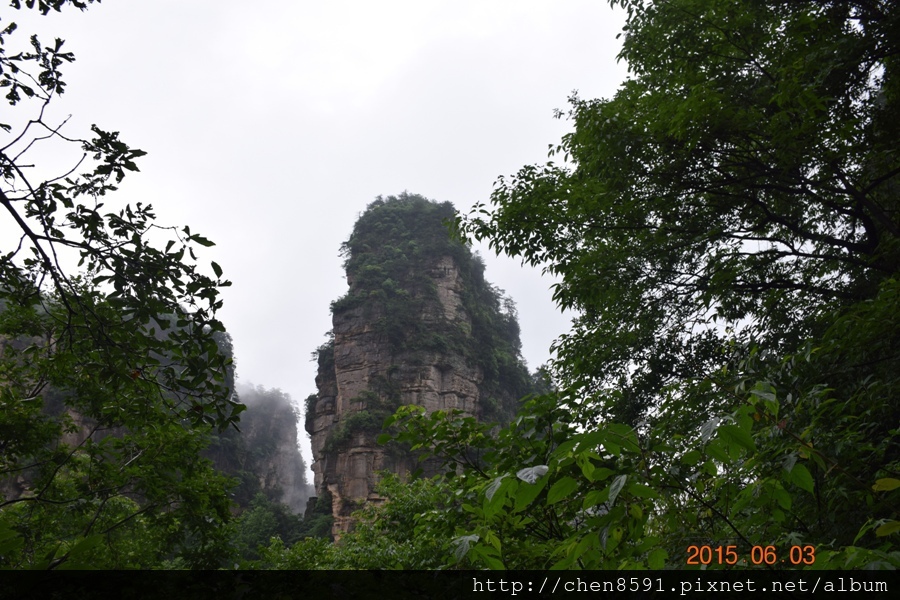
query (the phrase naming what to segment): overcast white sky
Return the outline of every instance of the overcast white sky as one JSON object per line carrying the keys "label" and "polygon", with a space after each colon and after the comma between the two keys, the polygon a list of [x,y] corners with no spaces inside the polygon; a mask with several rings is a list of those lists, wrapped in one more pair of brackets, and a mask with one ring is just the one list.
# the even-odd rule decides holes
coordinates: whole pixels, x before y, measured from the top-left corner
{"label": "overcast white sky", "polygon": [[[218,262],[234,285],[225,292],[222,319],[234,339],[239,381],[285,390],[298,402],[314,391],[315,366],[309,357],[331,327],[329,303],[347,290],[338,251],[359,213],[376,197],[406,190],[440,201],[450,200],[464,213],[477,201],[486,201],[498,176],[512,174],[526,164],[546,162],[548,145],[557,143],[570,124],[551,117],[574,89],[583,97],[610,97],[625,76],[625,65],[616,61],[624,15],[601,0],[254,0],[106,0],[83,13],[71,10],[41,18],[5,7],[0,8],[0,27],[17,20],[20,43],[37,31],[45,44],[60,36],[78,60],[63,70],[69,88],[55,105],[55,116],[73,115],[63,132],[74,137],[88,137],[91,123],[119,132],[126,143],[149,152],[110,203],[151,202],[162,224],[186,225],[216,242],[200,259]],[[568,329],[568,320],[550,301],[552,281],[510,259],[496,259],[484,247],[488,279],[511,294],[519,309],[525,358],[532,369],[548,360],[551,341]],[[305,460],[310,461],[308,441],[301,429]]]}

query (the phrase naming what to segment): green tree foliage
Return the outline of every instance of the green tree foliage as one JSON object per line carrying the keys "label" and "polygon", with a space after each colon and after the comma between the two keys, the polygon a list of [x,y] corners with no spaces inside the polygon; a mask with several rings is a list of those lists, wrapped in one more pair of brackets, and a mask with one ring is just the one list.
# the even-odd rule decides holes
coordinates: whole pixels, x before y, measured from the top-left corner
{"label": "green tree foliage", "polygon": [[[75,59],[59,39],[46,46],[36,35],[23,44],[15,23],[7,21],[0,32],[0,85],[11,108],[0,125],[0,201],[6,231],[15,231],[0,250],[0,560],[3,567],[149,567],[176,556],[182,565],[215,566],[226,552],[221,524],[228,518],[227,481],[199,457],[211,427],[224,428],[236,422],[242,406],[230,396],[230,357],[216,342],[224,328],[215,315],[221,304],[219,288],[229,285],[217,263],[212,263],[213,278],[198,270],[194,248],[214,244],[188,228],[159,227],[151,205],[111,206],[109,197],[144,152],[127,146],[116,133],[93,126],[90,138],[82,139],[65,131],[65,122],[50,122],[48,106],[66,89],[59,68]],[[70,154],[71,166],[63,172],[49,174],[31,167],[44,151]],[[72,6],[84,10],[91,1],[13,1],[12,8],[36,8],[45,14]],[[171,237],[162,249],[150,242],[162,233]]]}
{"label": "green tree foliage", "polygon": [[458,220],[460,230],[560,277],[554,299],[579,314],[571,332],[560,337],[553,369],[558,391],[535,399],[498,437],[459,416],[404,410],[395,417],[400,439],[459,465],[449,484],[467,518],[452,518],[455,552],[445,562],[490,567],[620,568],[686,566],[689,546],[734,547],[721,566],[752,566],[751,548],[773,546],[777,557],[813,568],[899,566],[900,498],[898,280],[898,163],[897,108],[898,12],[892,3],[859,1],[727,2],[625,0],[613,2],[628,11],[622,55],[631,75],[611,100],[571,99],[574,128],[550,154],[564,163],[527,167],[498,183],[491,203]]}
{"label": "green tree foliage", "polygon": [[[433,527],[440,525],[449,533],[453,528],[446,520],[446,487],[434,481],[422,479],[403,484],[394,474],[385,473],[377,488],[378,493],[389,500],[381,505],[369,504],[354,515],[358,522],[352,531],[342,536],[339,544],[333,544],[319,537],[309,537],[291,547],[285,546],[280,539],[272,540],[268,547],[259,549],[261,560],[246,565],[252,568],[297,570],[322,569],[332,570],[347,569],[433,569],[443,567],[443,555],[449,544],[447,535],[442,535]],[[427,521],[429,526],[420,526]]]}
{"label": "green tree foliage", "polygon": [[249,508],[236,521],[233,542],[240,556],[246,560],[255,560],[260,557],[259,552],[260,547],[270,545],[273,538],[277,538],[281,543],[293,544],[303,537],[304,529],[301,517],[290,512],[286,505],[272,501],[264,493],[260,492],[254,498]]}
{"label": "green tree foliage", "polygon": [[569,441],[577,432],[571,413],[559,403],[555,394],[529,398],[514,421],[497,433],[492,426],[458,414],[436,411],[427,416],[420,407],[403,407],[391,420],[395,437],[445,464],[447,475],[431,484],[443,489],[444,505],[436,515],[434,509],[415,516],[417,537],[439,539],[441,544],[435,555],[442,566],[460,568],[545,569],[561,544],[579,528],[584,517],[580,498],[574,494],[574,475],[582,463],[569,462],[562,468],[554,469],[553,483],[549,486],[548,464],[560,467],[553,460],[553,449]]}
{"label": "green tree foliage", "polygon": [[830,312],[874,296],[881,281],[895,274],[898,262],[896,123],[896,17],[886,4],[863,2],[623,2],[629,13],[621,59],[627,60],[631,75],[612,100],[571,99],[574,130],[551,153],[567,163],[525,167],[514,177],[501,179],[491,201],[497,210],[467,221],[466,230],[499,250],[543,266],[561,278],[554,295],[561,306],[582,312],[574,332],[559,340],[560,364],[566,379],[585,389],[614,386],[625,394],[616,416],[636,422],[668,383],[703,374],[717,361],[722,329],[732,327],[741,338],[788,350],[831,320]]}
{"label": "green tree foliage", "polygon": [[331,494],[328,490],[324,490],[314,501],[313,505],[304,513],[299,532],[300,538],[323,538],[332,539],[332,527],[334,522],[333,513],[333,499]]}

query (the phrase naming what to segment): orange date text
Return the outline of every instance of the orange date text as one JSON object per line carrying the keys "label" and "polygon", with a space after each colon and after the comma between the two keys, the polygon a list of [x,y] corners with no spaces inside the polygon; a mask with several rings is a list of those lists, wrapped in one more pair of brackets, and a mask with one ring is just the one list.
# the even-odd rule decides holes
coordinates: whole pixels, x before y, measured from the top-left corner
{"label": "orange date text", "polygon": [[765,565],[770,566],[779,564],[792,565],[811,565],[815,563],[815,545],[794,545],[779,553],[775,546],[752,546],[748,556],[740,556],[736,545],[723,546],[692,545],[687,547],[687,565],[727,565],[731,566],[740,564]]}

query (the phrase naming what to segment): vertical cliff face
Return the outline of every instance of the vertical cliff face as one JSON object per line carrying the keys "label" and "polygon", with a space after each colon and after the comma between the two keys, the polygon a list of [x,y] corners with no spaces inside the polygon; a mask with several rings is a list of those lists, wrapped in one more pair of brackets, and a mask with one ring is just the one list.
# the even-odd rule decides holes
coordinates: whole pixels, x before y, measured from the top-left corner
{"label": "vertical cliff face", "polygon": [[[397,351],[379,331],[363,306],[335,312],[333,319],[334,342],[330,352],[334,360],[323,360],[316,380],[318,391],[310,431],[314,461],[315,487],[319,493],[326,488],[332,495],[336,528],[346,530],[349,515],[362,501],[379,501],[373,490],[380,470],[403,473],[415,470],[418,466],[413,456],[392,454],[374,441],[385,417],[398,406],[409,404],[424,406],[427,411],[457,409],[474,416],[479,414],[483,373],[478,366],[470,364],[456,352],[421,351]],[[466,314],[449,303],[433,307],[420,317],[425,321],[466,321]],[[460,291],[450,286],[459,285],[455,267],[447,267],[449,260],[443,259],[441,269],[446,268],[446,276],[435,280],[435,284],[446,289],[446,298],[452,298]]]}
{"label": "vertical cliff face", "polygon": [[452,205],[434,203],[417,196],[406,195],[374,202],[360,220],[344,247],[349,288],[347,295],[333,304],[333,339],[318,350],[317,394],[307,400],[306,428],[312,439],[316,493],[331,492],[336,534],[350,527],[350,514],[365,502],[381,501],[374,490],[379,470],[405,474],[419,467],[414,455],[376,444],[383,420],[402,405],[416,404],[429,411],[456,409],[477,418],[502,420],[514,411],[518,397],[527,393],[528,377],[518,354],[518,330],[512,311],[501,312],[501,294],[482,280],[483,267],[461,243],[450,240],[442,220],[453,216]]}

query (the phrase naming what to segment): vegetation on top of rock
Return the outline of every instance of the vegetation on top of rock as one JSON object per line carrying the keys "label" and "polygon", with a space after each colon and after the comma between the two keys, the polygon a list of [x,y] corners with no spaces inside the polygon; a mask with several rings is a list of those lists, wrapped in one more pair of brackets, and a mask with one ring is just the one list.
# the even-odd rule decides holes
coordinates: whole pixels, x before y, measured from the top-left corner
{"label": "vegetation on top of rock", "polygon": [[[404,192],[398,196],[378,197],[358,219],[351,235],[341,248],[349,285],[348,293],[331,305],[335,316],[359,306],[374,322],[374,328],[387,339],[395,354],[413,355],[418,352],[456,353],[482,370],[483,411],[494,418],[507,421],[514,413],[520,398],[532,391],[532,382],[521,358],[520,332],[514,302],[484,279],[484,262],[457,238],[451,235],[449,226],[456,214],[453,204],[435,202],[418,195]],[[458,319],[429,318],[428,311],[440,306],[434,281],[441,261],[449,258],[461,277],[461,312]],[[327,349],[324,345],[319,351],[319,361],[327,360]]]}

